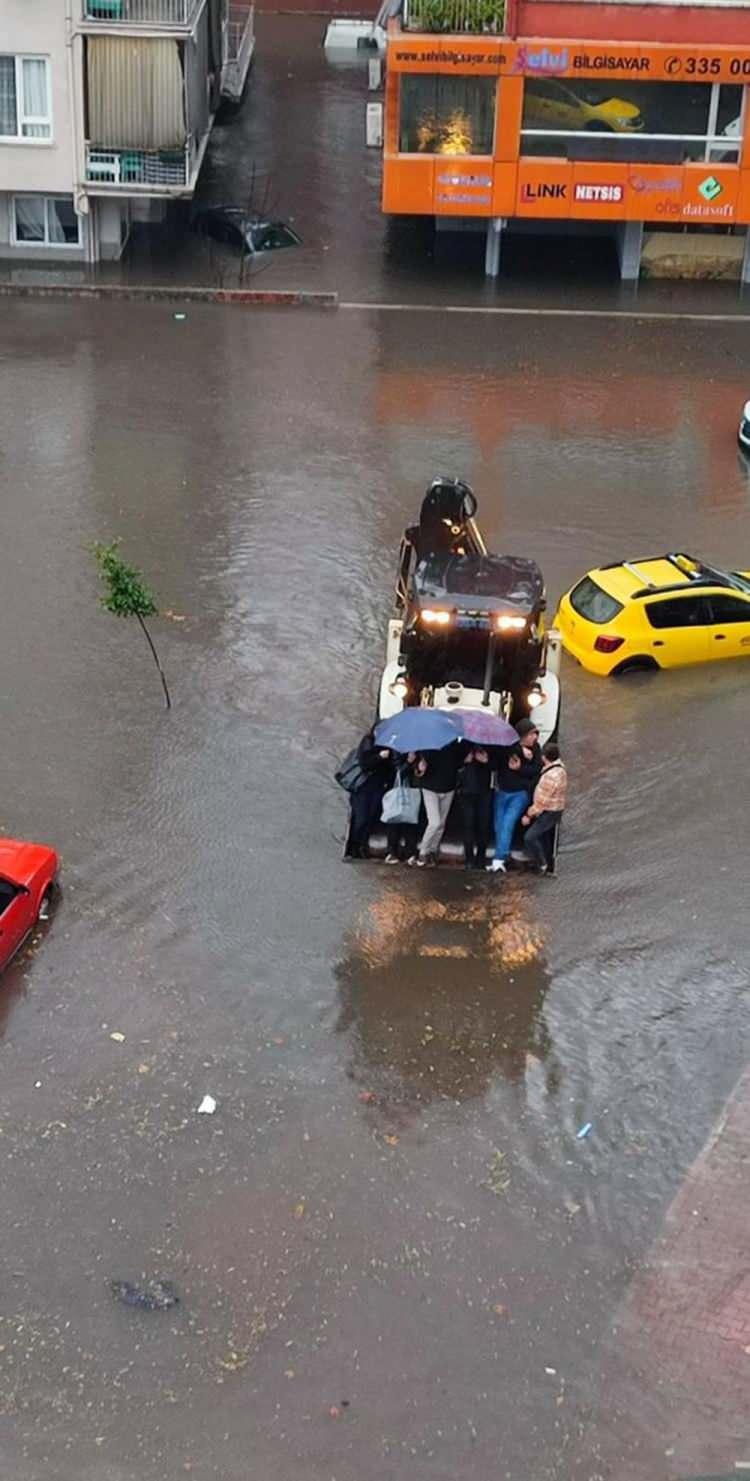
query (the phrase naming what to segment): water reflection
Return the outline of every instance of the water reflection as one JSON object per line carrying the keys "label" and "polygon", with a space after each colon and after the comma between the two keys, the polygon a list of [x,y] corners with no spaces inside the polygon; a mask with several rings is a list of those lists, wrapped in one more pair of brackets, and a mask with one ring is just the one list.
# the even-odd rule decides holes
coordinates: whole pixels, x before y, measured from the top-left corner
{"label": "water reflection", "polygon": [[338,1030],[351,1036],[351,1074],[366,1089],[416,1107],[442,1098],[462,1102],[486,1093],[498,1073],[515,1086],[525,1100],[528,1077],[538,1080],[541,1065],[549,1093],[554,1093],[559,1082],[543,1008],[550,980],[544,958],[542,933],[529,914],[528,893],[524,883],[509,880],[501,890],[482,883],[466,887],[461,876],[440,881],[441,889],[423,893],[412,877],[393,881],[366,911],[337,970],[341,1007]]}

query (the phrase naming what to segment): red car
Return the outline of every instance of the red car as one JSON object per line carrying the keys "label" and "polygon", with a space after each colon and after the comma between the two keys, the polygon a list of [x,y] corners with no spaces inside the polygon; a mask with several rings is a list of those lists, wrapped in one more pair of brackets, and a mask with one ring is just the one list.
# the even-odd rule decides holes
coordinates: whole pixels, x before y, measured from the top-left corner
{"label": "red car", "polygon": [[47,917],[59,867],[58,854],[49,846],[0,837],[0,972],[19,950],[38,921]]}

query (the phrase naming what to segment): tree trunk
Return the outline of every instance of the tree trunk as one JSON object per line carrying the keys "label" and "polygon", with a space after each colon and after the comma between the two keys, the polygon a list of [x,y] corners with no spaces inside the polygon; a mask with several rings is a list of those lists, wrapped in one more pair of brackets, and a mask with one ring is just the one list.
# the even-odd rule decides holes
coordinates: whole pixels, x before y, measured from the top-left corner
{"label": "tree trunk", "polygon": [[153,641],[143,618],[139,613],[136,613],[137,617],[148,643],[160,676],[164,692],[167,710],[171,708],[171,699],[165,676]]}

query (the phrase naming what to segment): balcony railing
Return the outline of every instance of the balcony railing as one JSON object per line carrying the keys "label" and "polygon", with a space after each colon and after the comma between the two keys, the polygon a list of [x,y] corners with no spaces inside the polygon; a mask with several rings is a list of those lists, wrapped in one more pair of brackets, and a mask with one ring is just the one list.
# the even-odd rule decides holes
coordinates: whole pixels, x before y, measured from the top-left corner
{"label": "balcony railing", "polygon": [[99,147],[86,142],[86,183],[92,187],[119,188],[125,194],[167,194],[189,185],[194,156],[193,142],[189,139],[184,149],[149,151],[133,149],[114,149]]}
{"label": "balcony railing", "polygon": [[86,21],[115,24],[168,27],[189,26],[202,0],[83,0],[83,14]]}
{"label": "balcony railing", "polygon": [[435,33],[501,34],[504,30],[505,16],[505,0],[404,0],[403,22],[405,30]]}
{"label": "balcony railing", "polygon": [[254,5],[244,0],[230,5],[229,15],[224,28],[224,65],[222,77],[222,95],[232,100],[237,100],[241,97],[254,49],[255,42],[254,29]]}

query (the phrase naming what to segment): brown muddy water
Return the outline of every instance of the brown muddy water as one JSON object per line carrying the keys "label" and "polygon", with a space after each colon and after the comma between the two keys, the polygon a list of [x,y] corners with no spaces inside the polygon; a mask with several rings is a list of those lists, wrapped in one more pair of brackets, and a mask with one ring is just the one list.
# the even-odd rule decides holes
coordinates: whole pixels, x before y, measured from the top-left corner
{"label": "brown muddy water", "polygon": [[[0,1454],[3,1476],[18,1481],[302,1481],[632,1477],[627,1425],[605,1463],[587,1429],[606,1437],[610,1416],[599,1395],[616,1312],[719,1108],[747,1061],[750,1039],[746,955],[747,672],[741,662],[607,683],[564,663],[562,734],[573,794],[556,881],[494,880],[341,865],[344,806],[330,772],[372,716],[399,535],[435,471],[459,472],[475,485],[489,545],[538,558],[552,599],[595,562],[684,547],[717,562],[750,564],[750,485],[735,450],[736,417],[750,385],[750,352],[743,326],[486,319],[424,314],[189,309],[183,322],[164,306],[3,304],[0,326],[2,828],[53,842],[63,853],[64,898],[43,939],[5,974],[0,989],[0,1142],[4,1276],[0,1288]],[[153,624],[175,699],[168,714],[141,634],[101,612],[87,541],[115,537],[152,582],[168,615]],[[114,1302],[109,1281],[174,1281],[181,1304],[149,1313]],[[673,1443],[667,1393],[652,1475],[671,1475],[663,1455]],[[195,1114],[205,1092],[218,1101],[214,1117]]]}

